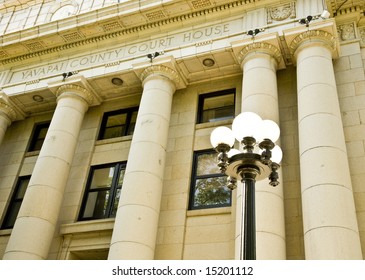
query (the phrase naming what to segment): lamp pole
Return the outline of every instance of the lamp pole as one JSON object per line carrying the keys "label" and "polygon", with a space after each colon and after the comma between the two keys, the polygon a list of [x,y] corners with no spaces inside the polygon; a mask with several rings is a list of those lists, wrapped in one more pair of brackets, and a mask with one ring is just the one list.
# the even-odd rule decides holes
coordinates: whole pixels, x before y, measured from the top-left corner
{"label": "lamp pole", "polygon": [[[245,260],[256,260],[256,240],[255,181],[269,178],[271,186],[275,187],[279,184],[277,170],[282,157],[281,148],[273,143],[279,138],[280,130],[275,122],[268,120],[263,120],[256,114],[249,112],[245,112],[237,116],[233,122],[232,126],[232,130],[226,127],[219,127],[214,130],[211,135],[211,143],[218,153],[218,166],[222,173],[228,174],[228,186],[232,191],[236,186],[236,181],[239,180],[243,183],[244,191],[243,210],[244,208],[243,222],[244,226],[243,239],[241,246],[243,251],[242,258]],[[240,141],[243,147],[243,151],[231,149],[235,141],[235,137]]]}

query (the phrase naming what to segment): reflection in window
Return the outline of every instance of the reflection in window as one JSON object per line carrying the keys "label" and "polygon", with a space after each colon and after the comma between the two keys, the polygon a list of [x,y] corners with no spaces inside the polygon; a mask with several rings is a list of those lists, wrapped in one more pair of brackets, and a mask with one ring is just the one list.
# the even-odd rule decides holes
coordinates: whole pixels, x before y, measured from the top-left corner
{"label": "reflection in window", "polygon": [[233,118],[235,114],[235,89],[230,89],[232,90],[228,90],[206,94],[200,95],[199,98],[198,119],[198,123],[202,123],[211,122]]}
{"label": "reflection in window", "polygon": [[190,202],[189,209],[199,209],[217,207],[231,206],[231,191],[226,187],[227,183],[227,176],[221,173],[217,165],[217,152],[210,150],[208,151],[201,151],[194,154],[193,176],[191,186]]}
{"label": "reflection in window", "polygon": [[80,220],[97,219],[115,217],[118,204],[125,171],[126,163],[118,163],[116,164],[111,164],[92,167],[89,177],[88,182],[87,190],[85,194],[81,213],[79,218]]}
{"label": "reflection in window", "polygon": [[130,108],[132,109],[121,110],[110,112],[105,113],[103,118],[99,135],[98,140],[106,139],[124,136],[131,135],[133,134],[137,117],[138,108]]}

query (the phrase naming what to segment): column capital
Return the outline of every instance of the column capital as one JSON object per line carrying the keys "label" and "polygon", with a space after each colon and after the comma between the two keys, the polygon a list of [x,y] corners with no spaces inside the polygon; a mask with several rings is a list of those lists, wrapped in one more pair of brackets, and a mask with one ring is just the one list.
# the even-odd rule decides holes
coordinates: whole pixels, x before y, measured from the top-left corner
{"label": "column capital", "polygon": [[172,81],[177,89],[186,88],[186,83],[185,79],[177,69],[175,59],[170,56],[167,57],[160,57],[156,58],[153,62],[145,62],[133,65],[135,73],[139,77],[143,84],[144,84],[147,79],[154,76],[161,76],[167,78]]}
{"label": "column capital", "polygon": [[280,46],[280,40],[277,33],[273,33],[269,34],[264,34],[255,38],[247,38],[243,40],[232,43],[232,48],[235,55],[238,61],[241,66],[245,61],[247,59],[253,54],[257,55],[264,54],[268,55],[273,58],[276,62],[279,69],[285,68],[285,64]]}
{"label": "column capital", "polygon": [[101,98],[94,91],[87,81],[83,76],[77,75],[78,76],[73,76],[67,79],[67,82],[63,81],[56,81],[48,84],[49,89],[53,92],[58,99],[65,96],[73,96],[81,99],[85,101],[89,106],[98,105],[101,103]]}
{"label": "column capital", "polygon": [[58,100],[61,96],[63,97],[67,95],[70,96],[75,96],[82,99],[87,102],[88,105],[91,105],[93,102],[93,97],[91,93],[85,88],[79,85],[75,84],[64,84],[66,85],[62,85],[56,90],[55,94]]}
{"label": "column capital", "polygon": [[12,107],[9,102],[9,100],[5,93],[1,92],[0,93],[0,114],[1,114],[7,118],[9,123],[8,124],[9,126],[12,121],[16,120],[17,115],[15,110]]}
{"label": "column capital", "polygon": [[325,21],[312,23],[307,27],[302,26],[287,30],[283,31],[286,43],[289,49],[291,55],[295,58],[298,50],[310,44],[319,44],[326,47],[330,50],[332,54],[332,58],[337,58],[339,55],[339,44],[337,34],[337,29],[334,20],[330,19]]}

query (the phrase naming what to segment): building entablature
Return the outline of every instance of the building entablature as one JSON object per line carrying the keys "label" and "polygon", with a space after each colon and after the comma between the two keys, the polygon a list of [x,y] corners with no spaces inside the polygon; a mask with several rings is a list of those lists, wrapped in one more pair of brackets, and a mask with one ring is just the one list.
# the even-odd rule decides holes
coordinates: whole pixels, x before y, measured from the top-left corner
{"label": "building entablature", "polygon": [[[67,82],[71,76],[79,74],[84,77],[93,92],[98,92],[98,103],[120,97],[140,94],[142,88],[140,74],[145,67],[160,63],[161,58],[173,57],[173,69],[179,76],[180,83],[177,88],[183,88],[187,85],[219,78],[242,75],[241,63],[252,51],[270,53],[276,61],[279,70],[293,63],[295,45],[297,41],[323,36],[333,45],[334,57],[338,54],[339,47],[335,19],[320,19],[321,10],[314,3],[310,13],[315,16],[309,26],[301,25],[297,20],[308,12],[300,1],[280,2],[251,0],[234,2],[228,1],[171,1],[132,8],[130,1],[104,7],[100,9],[78,14],[13,33],[3,35],[1,39],[6,41],[9,36],[15,36],[13,41],[9,41],[0,48],[0,62],[3,70],[0,74],[0,85],[13,102],[27,115],[54,109],[56,102],[55,95],[48,85]],[[65,34],[81,34],[68,41],[61,37]],[[161,17],[148,18],[146,14],[152,14],[160,10]],[[41,49],[23,47],[28,42]],[[121,81],[118,86],[111,82],[115,77]],[[80,31],[84,27],[91,28],[88,32]],[[34,31],[34,40],[27,36]],[[54,46],[45,43],[49,38]],[[252,34],[253,30],[260,30],[257,34]],[[136,71],[136,64],[142,66]],[[185,6],[190,7],[185,10],[180,9]],[[75,24],[67,25],[71,20]],[[107,24],[110,28],[104,28]]]}

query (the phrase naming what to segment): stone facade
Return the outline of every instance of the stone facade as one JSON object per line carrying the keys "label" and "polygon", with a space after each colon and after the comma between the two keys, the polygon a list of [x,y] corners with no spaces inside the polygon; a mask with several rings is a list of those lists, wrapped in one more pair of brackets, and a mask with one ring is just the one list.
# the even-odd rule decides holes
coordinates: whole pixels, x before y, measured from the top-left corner
{"label": "stone facade", "polygon": [[[242,185],[232,192],[231,206],[191,210],[191,184],[194,173],[195,152],[211,149],[209,138],[212,130],[219,125],[231,126],[232,118],[210,122],[196,122],[200,113],[200,98],[205,94],[234,89],[235,93],[234,113],[252,111],[279,124],[281,131],[280,144],[284,155],[280,170],[280,185],[273,189],[265,180],[256,183],[257,259],[364,259],[365,252],[365,1],[308,0],[276,1],[261,0],[233,1],[187,0],[165,1],[71,0],[65,1],[37,0],[0,1],[0,256],[5,259],[239,259],[242,239]],[[113,163],[127,163],[113,218],[81,219],[92,172],[98,167]],[[133,134],[100,140],[105,113],[139,107]],[[8,228],[4,225],[13,202],[19,178],[30,178],[14,225]],[[40,151],[29,150],[36,125],[51,122]],[[328,10],[331,17],[321,18],[322,10]]]}

